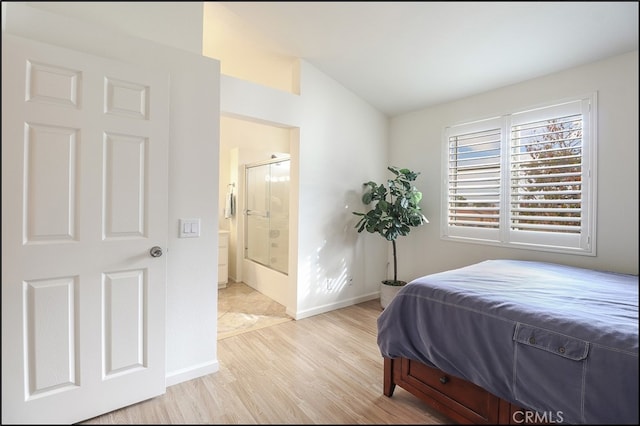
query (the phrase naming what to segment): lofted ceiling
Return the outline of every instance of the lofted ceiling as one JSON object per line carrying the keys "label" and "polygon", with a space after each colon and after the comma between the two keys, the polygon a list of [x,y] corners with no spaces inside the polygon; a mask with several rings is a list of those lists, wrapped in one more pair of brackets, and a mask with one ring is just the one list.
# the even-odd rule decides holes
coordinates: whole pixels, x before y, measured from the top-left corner
{"label": "lofted ceiling", "polygon": [[469,96],[638,49],[638,2],[395,2],[218,2],[256,30],[250,34],[265,38],[277,53],[302,58],[386,114],[392,116]]}

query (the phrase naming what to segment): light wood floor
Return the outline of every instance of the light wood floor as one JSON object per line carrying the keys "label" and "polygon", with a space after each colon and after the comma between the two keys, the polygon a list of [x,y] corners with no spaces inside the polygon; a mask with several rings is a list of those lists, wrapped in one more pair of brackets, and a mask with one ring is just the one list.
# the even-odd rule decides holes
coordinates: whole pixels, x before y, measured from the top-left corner
{"label": "light wood floor", "polygon": [[383,363],[376,341],[376,320],[381,311],[379,300],[371,301],[296,321],[289,321],[218,340],[219,372],[169,387],[165,395],[88,420],[83,424],[446,424],[450,421],[434,412],[412,395],[397,387],[392,398],[382,395]]}

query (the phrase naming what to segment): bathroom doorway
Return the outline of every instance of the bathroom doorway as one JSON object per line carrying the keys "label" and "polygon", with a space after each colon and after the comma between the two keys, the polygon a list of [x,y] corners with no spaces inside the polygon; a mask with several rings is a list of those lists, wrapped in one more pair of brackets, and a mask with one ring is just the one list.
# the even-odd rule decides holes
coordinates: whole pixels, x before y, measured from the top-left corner
{"label": "bathroom doorway", "polygon": [[[297,264],[296,251],[298,186],[296,182],[298,171],[297,161],[299,130],[235,117],[221,116],[220,140],[219,228],[229,234],[228,261],[228,282],[219,285],[220,291],[236,283],[243,283],[286,308],[286,312],[295,312]],[[254,206],[248,210],[269,211],[269,223],[258,215],[247,215],[246,174],[247,167],[280,163],[280,167],[273,166],[269,187],[272,208],[265,208],[269,199],[259,196],[264,207]],[[248,219],[259,224],[263,234],[262,245],[251,245],[246,249],[246,232]],[[231,189],[235,195],[235,215],[225,215],[226,200]],[[264,188],[267,182],[262,174],[261,183]],[[251,251],[250,256],[254,261],[247,258],[247,251]],[[250,314],[262,314],[259,310]]]}

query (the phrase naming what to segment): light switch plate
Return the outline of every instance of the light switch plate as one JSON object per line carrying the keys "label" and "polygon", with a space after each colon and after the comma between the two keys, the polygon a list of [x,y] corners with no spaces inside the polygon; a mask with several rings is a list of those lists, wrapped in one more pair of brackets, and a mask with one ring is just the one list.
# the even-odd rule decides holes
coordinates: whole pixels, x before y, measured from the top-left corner
{"label": "light switch plate", "polygon": [[200,218],[192,218],[190,219],[179,219],[179,238],[194,238],[200,236]]}

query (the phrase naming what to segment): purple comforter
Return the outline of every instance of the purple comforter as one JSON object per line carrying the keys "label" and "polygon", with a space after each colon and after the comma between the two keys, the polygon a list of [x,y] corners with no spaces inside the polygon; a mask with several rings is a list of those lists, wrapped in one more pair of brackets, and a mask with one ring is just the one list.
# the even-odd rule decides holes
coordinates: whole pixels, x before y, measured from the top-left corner
{"label": "purple comforter", "polygon": [[417,360],[474,383],[503,399],[551,418],[568,423],[638,424],[638,276],[597,271],[549,263],[511,260],[490,260],[458,269],[429,275],[412,281],[401,290],[378,318],[378,343],[382,356],[389,358],[402,357]]}

